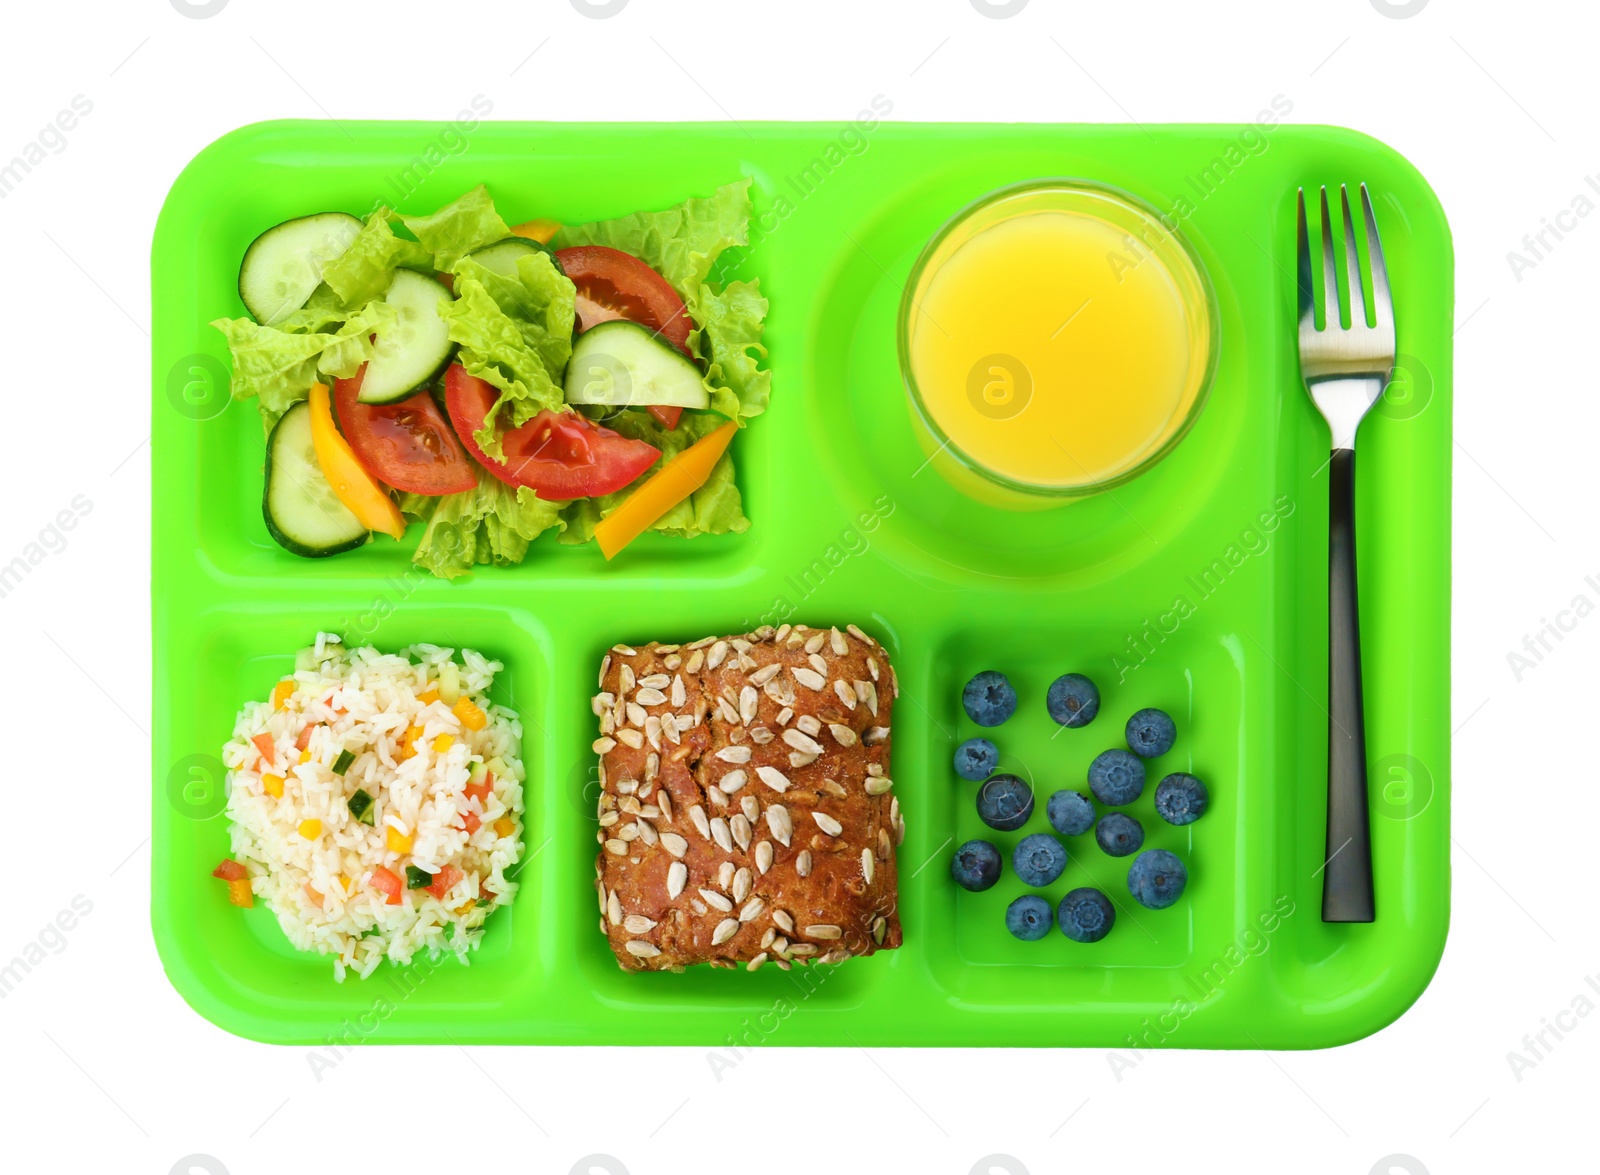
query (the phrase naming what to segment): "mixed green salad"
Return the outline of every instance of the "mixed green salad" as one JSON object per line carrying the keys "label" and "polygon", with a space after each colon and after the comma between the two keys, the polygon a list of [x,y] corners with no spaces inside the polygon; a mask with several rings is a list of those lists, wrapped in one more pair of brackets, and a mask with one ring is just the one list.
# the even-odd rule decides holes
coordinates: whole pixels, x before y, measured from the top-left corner
{"label": "mixed green salad", "polygon": [[481,184],[428,216],[409,216],[382,206],[364,221],[336,211],[297,218],[265,231],[244,254],[238,287],[250,317],[217,321],[232,354],[232,395],[256,400],[268,432],[264,510],[269,534],[294,554],[317,558],[361,546],[377,531],[401,540],[410,520],[425,524],[412,559],[444,578],[468,573],[476,563],[515,564],[539,535],[552,530],[563,544],[598,540],[608,558],[645,529],[685,537],[748,529],[727,444],[739,427],[766,408],[770,388],[761,339],[767,304],[756,282],[708,280],[720,253],[748,242],[749,180],[667,209],[574,226],[541,219],[508,226]]}

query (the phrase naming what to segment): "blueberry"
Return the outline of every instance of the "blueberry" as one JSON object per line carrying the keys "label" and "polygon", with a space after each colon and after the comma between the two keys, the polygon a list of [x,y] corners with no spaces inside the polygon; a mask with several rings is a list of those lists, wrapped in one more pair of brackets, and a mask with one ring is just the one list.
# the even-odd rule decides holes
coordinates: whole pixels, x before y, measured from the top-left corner
{"label": "blueberry", "polygon": [[1036,941],[1048,935],[1052,920],[1049,903],[1043,898],[1034,894],[1027,894],[1012,901],[1006,910],[1006,924],[1009,931],[1019,939],[1026,941]]}
{"label": "blueberry", "polygon": [[1023,838],[1016,847],[1013,854],[1013,867],[1018,877],[1024,884],[1035,887],[1043,887],[1051,884],[1061,875],[1067,864],[1067,851],[1055,837],[1042,833],[1036,833]]}
{"label": "blueberry", "polygon": [[1001,773],[993,776],[983,783],[978,792],[976,801],[978,813],[985,824],[999,831],[1014,831],[1025,824],[1033,812],[1034,799],[1031,787],[1017,775]]}
{"label": "blueberry", "polygon": [[1171,852],[1157,849],[1140,853],[1128,871],[1128,890],[1139,903],[1150,909],[1164,909],[1174,904],[1183,893],[1187,882],[1187,872],[1181,861]]}
{"label": "blueberry", "polygon": [[1103,892],[1093,887],[1081,887],[1071,891],[1062,899],[1057,912],[1057,920],[1062,933],[1072,941],[1083,943],[1100,942],[1111,930],[1115,921],[1115,908]]}
{"label": "blueberry", "polygon": [[997,848],[990,842],[974,839],[960,846],[951,860],[951,874],[956,883],[969,891],[980,892],[992,887],[999,879],[1002,869],[1002,858]]}
{"label": "blueberry", "polygon": [[1181,826],[1192,823],[1207,811],[1209,800],[1208,792],[1201,780],[1187,773],[1172,773],[1162,779],[1155,792],[1154,801],[1157,813],[1170,824]]}
{"label": "blueberry", "polygon": [[967,739],[958,747],[954,757],[954,770],[959,777],[968,781],[981,782],[994,772],[998,766],[999,754],[998,749],[992,741],[979,737]]}
{"label": "blueberry", "polygon": [[1125,857],[1139,850],[1143,843],[1144,835],[1142,827],[1137,820],[1120,812],[1111,812],[1101,817],[1095,828],[1096,840],[1102,850],[1112,857]]}
{"label": "blueberry", "polygon": [[1143,760],[1127,750],[1113,749],[1103,752],[1094,759],[1088,771],[1088,779],[1093,796],[1106,806],[1120,806],[1132,803],[1142,794],[1146,776],[1146,769]]}
{"label": "blueberry", "polygon": [[1005,675],[993,670],[986,670],[973,677],[964,687],[962,699],[964,708],[969,717],[980,726],[989,727],[999,726],[1010,718],[1017,708],[1017,694]]}
{"label": "blueberry", "polygon": [[1069,673],[1058,678],[1049,686],[1046,699],[1048,711],[1053,719],[1062,726],[1073,728],[1083,727],[1090,723],[1097,714],[1100,704],[1100,695],[1098,689],[1090,679],[1078,673]]}
{"label": "blueberry", "polygon": [[1136,712],[1128,721],[1125,732],[1126,740],[1130,749],[1143,758],[1153,758],[1164,754],[1173,748],[1176,738],[1176,726],[1171,717],[1161,709],[1147,708]]}
{"label": "blueberry", "polygon": [[1091,802],[1081,793],[1069,790],[1061,790],[1053,793],[1047,804],[1047,816],[1051,825],[1058,833],[1068,836],[1080,835],[1093,826],[1095,819],[1095,810]]}

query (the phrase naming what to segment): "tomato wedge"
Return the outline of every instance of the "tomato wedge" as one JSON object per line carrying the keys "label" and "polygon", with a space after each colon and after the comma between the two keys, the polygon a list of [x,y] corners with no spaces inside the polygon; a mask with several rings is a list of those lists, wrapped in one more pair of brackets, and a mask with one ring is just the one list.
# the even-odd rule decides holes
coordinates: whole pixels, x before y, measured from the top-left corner
{"label": "tomato wedge", "polygon": [[339,427],[363,467],[373,477],[395,489],[430,496],[440,496],[472,490],[478,484],[470,459],[426,389],[401,402],[382,405],[361,404],[358,398],[365,372],[365,365],[355,377],[336,381],[333,404]]}
{"label": "tomato wedge", "polygon": [[609,494],[632,483],[660,457],[660,450],[645,442],[626,438],[571,411],[557,413],[547,410],[500,437],[506,461],[495,461],[484,453],[474,438],[496,400],[497,392],[490,384],[469,374],[460,364],[452,364],[445,375],[446,407],[458,437],[472,454],[492,475],[509,485],[531,488],[540,499],[559,501]]}
{"label": "tomato wedge", "polygon": [[[556,257],[576,288],[577,334],[602,322],[622,318],[649,327],[693,360],[687,341],[693,324],[678,293],[657,271],[633,255],[606,246],[578,246],[557,250]],[[649,406],[649,412],[668,429],[676,427],[684,409],[677,406]]]}

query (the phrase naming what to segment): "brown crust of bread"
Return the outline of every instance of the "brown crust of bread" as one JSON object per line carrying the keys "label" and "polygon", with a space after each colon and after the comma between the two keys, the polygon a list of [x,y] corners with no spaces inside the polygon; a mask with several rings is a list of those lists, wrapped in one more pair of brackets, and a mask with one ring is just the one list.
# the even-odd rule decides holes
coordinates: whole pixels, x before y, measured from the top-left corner
{"label": "brown crust of bread", "polygon": [[785,625],[735,637],[708,638],[686,645],[615,646],[604,658],[593,709],[600,720],[597,883],[601,928],[624,970],[677,970],[699,962],[719,966],[836,962],[900,945],[895,850],[905,834],[890,770],[892,714],[898,686],[884,649],[860,630]]}

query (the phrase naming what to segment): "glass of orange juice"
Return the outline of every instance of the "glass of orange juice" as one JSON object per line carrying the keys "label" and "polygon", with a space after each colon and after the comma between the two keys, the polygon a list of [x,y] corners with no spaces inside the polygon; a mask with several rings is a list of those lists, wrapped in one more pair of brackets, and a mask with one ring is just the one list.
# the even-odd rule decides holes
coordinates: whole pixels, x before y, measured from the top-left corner
{"label": "glass of orange juice", "polygon": [[1082,180],[1052,179],[1005,187],[960,210],[926,245],[913,270],[900,303],[898,352],[916,431],[929,460],[953,485],[979,500],[1008,508],[1035,509],[1058,505],[1120,484],[1151,468],[1183,438],[1204,405],[1216,364],[1217,316],[1210,286],[1196,254],[1156,210],[1128,193]]}

